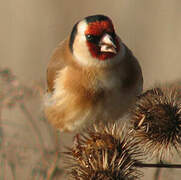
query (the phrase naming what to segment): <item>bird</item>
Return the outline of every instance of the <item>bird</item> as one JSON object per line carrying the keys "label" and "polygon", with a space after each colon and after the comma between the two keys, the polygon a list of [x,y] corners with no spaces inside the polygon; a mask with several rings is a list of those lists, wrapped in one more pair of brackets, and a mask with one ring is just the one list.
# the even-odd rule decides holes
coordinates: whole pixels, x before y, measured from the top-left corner
{"label": "bird", "polygon": [[63,40],[54,51],[47,66],[47,91],[45,95],[44,108],[45,116],[51,124],[62,132],[74,132],[90,126],[95,123],[101,123],[105,124],[118,121],[128,110],[135,100],[138,95],[142,92],[143,86],[143,77],[141,68],[139,63],[131,51],[122,41],[115,31],[112,20],[107,16],[101,14],[88,16],[80,20],[74,25],[72,30],[68,37]]}

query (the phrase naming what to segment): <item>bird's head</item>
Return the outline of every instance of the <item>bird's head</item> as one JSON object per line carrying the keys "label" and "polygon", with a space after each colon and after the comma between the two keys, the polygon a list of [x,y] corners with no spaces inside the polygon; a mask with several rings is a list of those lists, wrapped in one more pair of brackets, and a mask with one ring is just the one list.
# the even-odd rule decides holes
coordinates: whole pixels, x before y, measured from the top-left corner
{"label": "bird's head", "polygon": [[123,52],[119,52],[123,49],[121,46],[122,44],[119,38],[116,34],[111,20],[107,16],[101,15],[96,15],[92,16],[89,16],[80,21],[74,25],[72,32],[70,36],[69,45],[70,49],[75,57],[77,61],[83,65],[102,65],[113,64],[117,62],[118,60],[122,58],[119,56],[122,56]]}

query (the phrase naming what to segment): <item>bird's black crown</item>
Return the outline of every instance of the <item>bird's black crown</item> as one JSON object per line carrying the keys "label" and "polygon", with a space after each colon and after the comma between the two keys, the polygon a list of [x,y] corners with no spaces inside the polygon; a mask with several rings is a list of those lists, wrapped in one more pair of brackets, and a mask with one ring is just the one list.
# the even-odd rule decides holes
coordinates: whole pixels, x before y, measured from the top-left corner
{"label": "bird's black crown", "polygon": [[[111,20],[106,16],[104,15],[91,15],[93,16],[89,16],[85,17],[86,22],[89,23],[99,21]],[[73,52],[73,45],[74,41],[77,31],[77,26],[79,22],[77,22],[74,26],[71,33],[69,43],[69,47],[72,52]]]}
{"label": "bird's black crown", "polygon": [[97,21],[103,21],[108,20],[110,19],[106,16],[102,15],[92,15],[94,16],[89,16],[85,18],[88,24],[89,23]]}

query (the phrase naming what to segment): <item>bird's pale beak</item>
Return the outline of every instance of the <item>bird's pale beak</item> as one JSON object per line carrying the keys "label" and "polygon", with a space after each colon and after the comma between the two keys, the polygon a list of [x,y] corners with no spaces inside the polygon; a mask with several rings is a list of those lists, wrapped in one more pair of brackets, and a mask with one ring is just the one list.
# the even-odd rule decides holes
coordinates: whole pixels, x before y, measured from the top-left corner
{"label": "bird's pale beak", "polygon": [[114,44],[113,39],[109,34],[105,34],[101,39],[99,44],[100,46],[100,51],[103,52],[110,52],[116,54],[117,53],[116,49],[116,45]]}

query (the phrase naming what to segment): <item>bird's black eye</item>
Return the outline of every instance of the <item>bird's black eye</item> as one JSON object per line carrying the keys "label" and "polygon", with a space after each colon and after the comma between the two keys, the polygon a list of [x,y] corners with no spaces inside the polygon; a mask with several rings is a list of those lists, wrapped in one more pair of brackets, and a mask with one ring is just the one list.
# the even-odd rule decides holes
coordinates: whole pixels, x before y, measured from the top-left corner
{"label": "bird's black eye", "polygon": [[94,38],[94,36],[89,34],[87,36],[86,34],[86,38],[88,41],[92,41]]}
{"label": "bird's black eye", "polygon": [[95,35],[88,34],[89,35],[86,35],[87,42],[88,41],[96,44],[99,43],[100,37]]}

